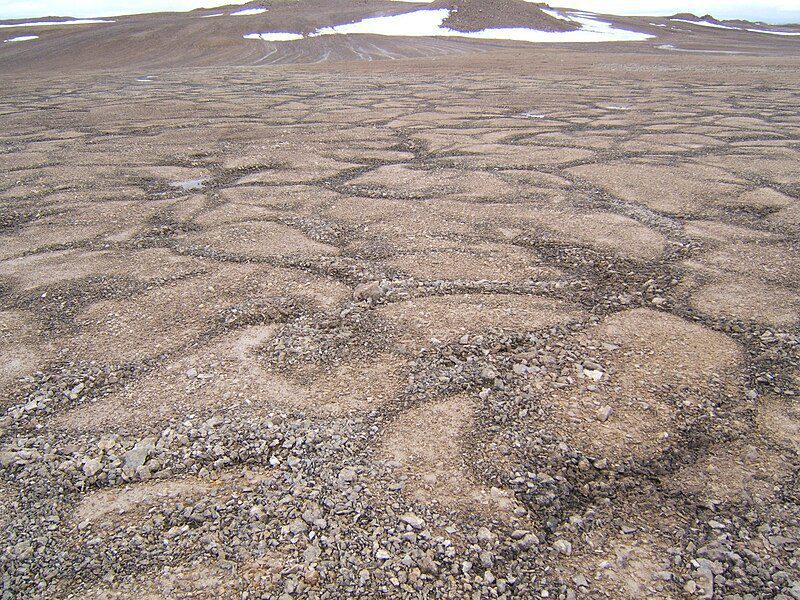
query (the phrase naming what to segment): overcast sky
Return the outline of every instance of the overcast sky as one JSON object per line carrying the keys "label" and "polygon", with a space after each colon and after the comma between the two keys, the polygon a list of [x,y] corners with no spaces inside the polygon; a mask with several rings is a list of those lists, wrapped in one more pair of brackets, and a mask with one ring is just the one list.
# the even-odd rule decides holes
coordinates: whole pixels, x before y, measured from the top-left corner
{"label": "overcast sky", "polygon": [[[563,5],[587,10],[617,14],[671,15],[677,12],[710,13],[719,18],[726,19],[739,18],[777,23],[800,22],[800,0],[700,0],[689,2],[678,0],[550,0],[553,6]],[[147,12],[192,10],[196,8],[220,5],[218,0],[0,0],[0,18],[7,19],[52,16],[95,17]],[[244,4],[249,0],[231,0],[228,4]]]}

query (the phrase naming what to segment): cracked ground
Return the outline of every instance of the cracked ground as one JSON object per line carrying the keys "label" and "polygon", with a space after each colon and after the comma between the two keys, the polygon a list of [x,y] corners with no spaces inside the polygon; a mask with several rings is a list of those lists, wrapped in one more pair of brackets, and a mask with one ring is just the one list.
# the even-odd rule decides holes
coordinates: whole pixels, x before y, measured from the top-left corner
{"label": "cracked ground", "polygon": [[755,58],[536,48],[527,52],[378,63],[160,71],[146,84],[130,73],[9,75],[0,102],[0,408],[0,587],[3,599],[18,598],[800,598],[800,344],[800,121],[796,57]]}

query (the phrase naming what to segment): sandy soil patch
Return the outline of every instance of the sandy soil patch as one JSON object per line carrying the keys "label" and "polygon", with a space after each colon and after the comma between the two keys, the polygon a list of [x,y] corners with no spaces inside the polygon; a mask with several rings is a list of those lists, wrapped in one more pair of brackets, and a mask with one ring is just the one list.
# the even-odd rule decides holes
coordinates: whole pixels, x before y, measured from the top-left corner
{"label": "sandy soil patch", "polygon": [[784,148],[759,148],[755,147],[737,154],[733,154],[707,159],[704,162],[726,169],[744,176],[765,179],[781,184],[795,184],[800,183],[800,152],[794,149]]}
{"label": "sandy soil patch", "polygon": [[460,396],[434,402],[412,409],[401,415],[388,427],[379,446],[379,456],[387,461],[398,481],[402,483],[402,491],[413,500],[454,510],[467,510],[490,513],[493,517],[511,518],[516,502],[512,494],[499,488],[487,486],[476,480],[470,469],[465,452],[471,429],[476,426],[474,415],[476,403],[468,398]]}
{"label": "sandy soil patch", "polygon": [[100,301],[90,306],[77,318],[80,331],[68,345],[81,356],[91,357],[104,362],[129,362],[178,349],[193,340],[201,333],[217,325],[224,312],[232,307],[292,296],[316,304],[326,306],[332,305],[350,295],[350,290],[341,284],[304,274],[298,274],[282,269],[230,264],[215,265],[208,263],[208,275],[194,277],[166,286],[158,287],[129,299]]}
{"label": "sandy soil patch", "polygon": [[672,489],[695,494],[704,501],[730,502],[755,500],[762,502],[774,496],[776,486],[790,473],[791,467],[781,456],[764,445],[741,443],[733,443],[712,448],[700,458],[697,462],[683,468],[667,479],[668,485]]}
{"label": "sandy soil patch", "polygon": [[790,400],[766,396],[759,405],[757,421],[759,429],[764,436],[795,452],[800,452],[800,407],[797,403]]}
{"label": "sandy soil patch", "polygon": [[241,256],[257,258],[299,257],[306,258],[338,254],[338,249],[332,246],[314,241],[296,229],[280,223],[270,222],[250,222],[221,225],[199,232],[194,232],[181,237],[181,242],[188,246],[209,248],[217,251]]}
{"label": "sandy soil patch", "polygon": [[[618,346],[611,354],[598,390],[594,392],[588,389],[574,390],[555,395],[556,405],[562,407],[557,417],[561,421],[558,427],[569,441],[591,455],[617,460],[650,458],[669,445],[682,408],[699,407],[704,395],[716,393],[711,383],[719,377],[723,385],[736,386],[742,354],[737,344],[725,336],[674,316],[646,309],[635,309],[608,317],[597,329],[589,334],[598,347],[603,343]],[[661,393],[664,389],[681,390],[680,397],[686,403],[680,410]],[[604,406],[611,406],[612,412],[605,422],[597,416]]]}
{"label": "sandy soil patch", "polygon": [[778,211],[768,217],[766,221],[771,224],[796,235],[800,230],[800,202],[796,201],[794,204]]}
{"label": "sandy soil patch", "polygon": [[543,265],[535,253],[516,246],[500,244],[482,243],[463,250],[449,250],[411,253],[398,256],[388,262],[388,264],[420,280],[482,280],[516,282],[527,280],[552,279],[561,275],[558,270]]}
{"label": "sandy soil patch", "polygon": [[[0,391],[8,391],[13,388],[13,384],[17,379],[31,374],[44,365],[53,352],[52,344],[40,341],[34,318],[29,314],[22,311],[6,310],[0,310],[0,357]],[[7,400],[6,394],[1,394],[3,398]],[[0,405],[6,404],[0,399]]]}
{"label": "sandy soil patch", "polygon": [[496,144],[481,144],[479,145],[469,145],[461,149],[464,155],[451,159],[444,159],[445,163],[452,161],[463,167],[494,168],[512,169],[517,168],[535,168],[539,166],[558,165],[580,160],[591,158],[594,154],[588,150],[575,148],[525,145],[515,146]]}
{"label": "sandy soil patch", "polygon": [[215,487],[210,481],[191,479],[179,479],[137,483],[126,486],[96,490],[83,497],[71,516],[76,524],[88,523],[99,529],[115,529],[135,522],[146,515],[148,510],[163,504],[175,504],[196,501],[208,495]]}
{"label": "sandy soil patch", "polygon": [[530,236],[572,244],[578,243],[603,252],[610,252],[636,260],[652,260],[661,256],[666,244],[666,236],[630,218],[613,213],[596,211],[586,212],[567,207],[555,209],[547,204],[540,206],[533,202],[513,204],[483,204],[477,213],[465,203],[440,203],[439,211],[465,220],[477,220],[483,231],[496,231],[498,227],[510,227]]}
{"label": "sandy soil patch", "polygon": [[257,206],[277,211],[294,211],[303,213],[317,210],[342,198],[340,194],[324,188],[301,185],[255,186],[241,185],[220,190],[220,197],[225,201],[238,205],[246,205]]}
{"label": "sandy soil patch", "polygon": [[800,255],[792,249],[781,245],[735,242],[723,245],[690,261],[684,263],[693,274],[683,283],[687,288],[696,288],[691,294],[690,303],[699,310],[710,315],[758,321],[776,325],[789,325],[797,321],[799,302],[795,291],[800,273]]}
{"label": "sandy soil patch", "polygon": [[756,242],[764,240],[768,240],[773,237],[770,233],[759,230],[733,225],[717,221],[705,220],[689,221],[684,227],[684,233],[688,236],[700,240],[713,246],[726,245],[732,242]]}
{"label": "sandy soil patch", "polygon": [[762,187],[742,194],[737,197],[728,199],[727,205],[738,207],[752,208],[758,210],[787,208],[794,203],[793,199],[773,189]]}
{"label": "sandy soil patch", "polygon": [[614,162],[573,167],[569,172],[590,182],[626,201],[642,204],[652,209],[675,215],[701,215],[708,212],[716,205],[723,204],[732,196],[737,196],[743,189],[744,182],[722,169],[699,165],[664,165],[642,162],[623,163]]}
{"label": "sandy soil patch", "polygon": [[581,317],[581,312],[577,307],[561,302],[521,295],[495,295],[466,294],[454,296],[420,298],[391,304],[379,309],[379,314],[395,323],[402,345],[426,346],[434,340],[441,342],[451,341],[465,334],[479,333],[491,328],[500,328],[519,331],[527,331]]}
{"label": "sandy soil patch", "polygon": [[110,251],[93,251],[73,250],[49,252],[0,261],[0,277],[6,277],[18,291],[27,291],[41,287],[46,287],[91,276],[106,275],[129,277],[144,281],[163,280],[183,276],[202,268],[202,263],[191,258],[179,256],[165,249],[147,249],[133,252]]}
{"label": "sandy soil patch", "polygon": [[766,284],[746,278],[732,278],[703,286],[692,295],[690,302],[697,310],[710,315],[737,319],[752,320],[778,326],[790,326],[797,322],[800,314],[800,301],[795,293],[782,287]]}
{"label": "sandy soil patch", "polygon": [[497,199],[514,194],[514,188],[497,176],[490,173],[462,171],[454,169],[417,169],[404,165],[388,165],[377,169],[350,181],[348,185],[357,188],[364,188],[382,195],[410,198],[441,197],[446,196],[452,199],[464,200]]}
{"label": "sandy soil patch", "polygon": [[159,422],[204,410],[235,407],[238,412],[261,414],[276,410],[298,410],[313,414],[333,415],[366,412],[379,407],[397,394],[402,383],[403,361],[387,353],[370,360],[342,364],[331,370],[308,369],[300,376],[294,377],[266,367],[258,355],[259,350],[275,333],[276,325],[259,325],[231,332],[194,352],[172,361],[93,404],[68,411],[56,418],[55,424],[68,429],[93,430],[122,426],[128,422]]}

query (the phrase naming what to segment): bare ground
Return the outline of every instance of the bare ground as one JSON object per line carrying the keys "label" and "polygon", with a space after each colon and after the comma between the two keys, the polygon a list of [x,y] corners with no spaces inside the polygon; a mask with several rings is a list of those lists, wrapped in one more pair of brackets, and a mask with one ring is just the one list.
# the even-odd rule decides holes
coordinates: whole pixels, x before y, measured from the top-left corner
{"label": "bare ground", "polygon": [[[117,33],[68,34],[58,27],[27,72],[24,51],[0,49],[5,93],[0,100],[0,406],[0,566],[4,597],[157,598],[266,597],[791,598],[799,595],[800,481],[798,222],[800,196],[797,46],[792,39],[755,42],[736,32],[746,55],[671,53],[653,46],[534,47],[438,40],[312,40],[272,58],[304,64],[332,49],[334,58],[397,52],[396,60],[190,69],[194,59],[176,56],[146,85],[129,71],[81,72],[112,63],[100,53],[79,66],[81,52]],[[319,22],[404,10],[402,3],[341,3],[314,17],[294,16],[290,4],[278,2],[263,24],[311,30]],[[176,28],[175,17],[135,17],[114,26]],[[700,49],[726,49],[729,38],[680,38]],[[130,41],[131,64],[152,65],[146,44]],[[215,25],[194,15],[190,30],[209,33]],[[244,28],[227,18],[214,36]],[[209,64],[231,64],[222,45]],[[254,63],[262,50],[233,45]],[[24,73],[63,66],[36,80]]]}

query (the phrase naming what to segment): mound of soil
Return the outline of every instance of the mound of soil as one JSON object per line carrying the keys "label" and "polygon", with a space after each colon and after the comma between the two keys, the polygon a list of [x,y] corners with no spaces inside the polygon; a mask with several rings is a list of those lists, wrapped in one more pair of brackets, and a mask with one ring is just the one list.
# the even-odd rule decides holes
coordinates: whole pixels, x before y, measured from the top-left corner
{"label": "mound of soil", "polygon": [[578,23],[553,17],[542,10],[548,4],[535,4],[521,0],[497,0],[490,2],[483,0],[438,0],[430,5],[436,8],[447,8],[452,11],[450,15],[444,22],[444,26],[455,30],[467,32],[478,31],[489,28],[497,28],[522,27],[545,31],[571,31],[581,28]]}

